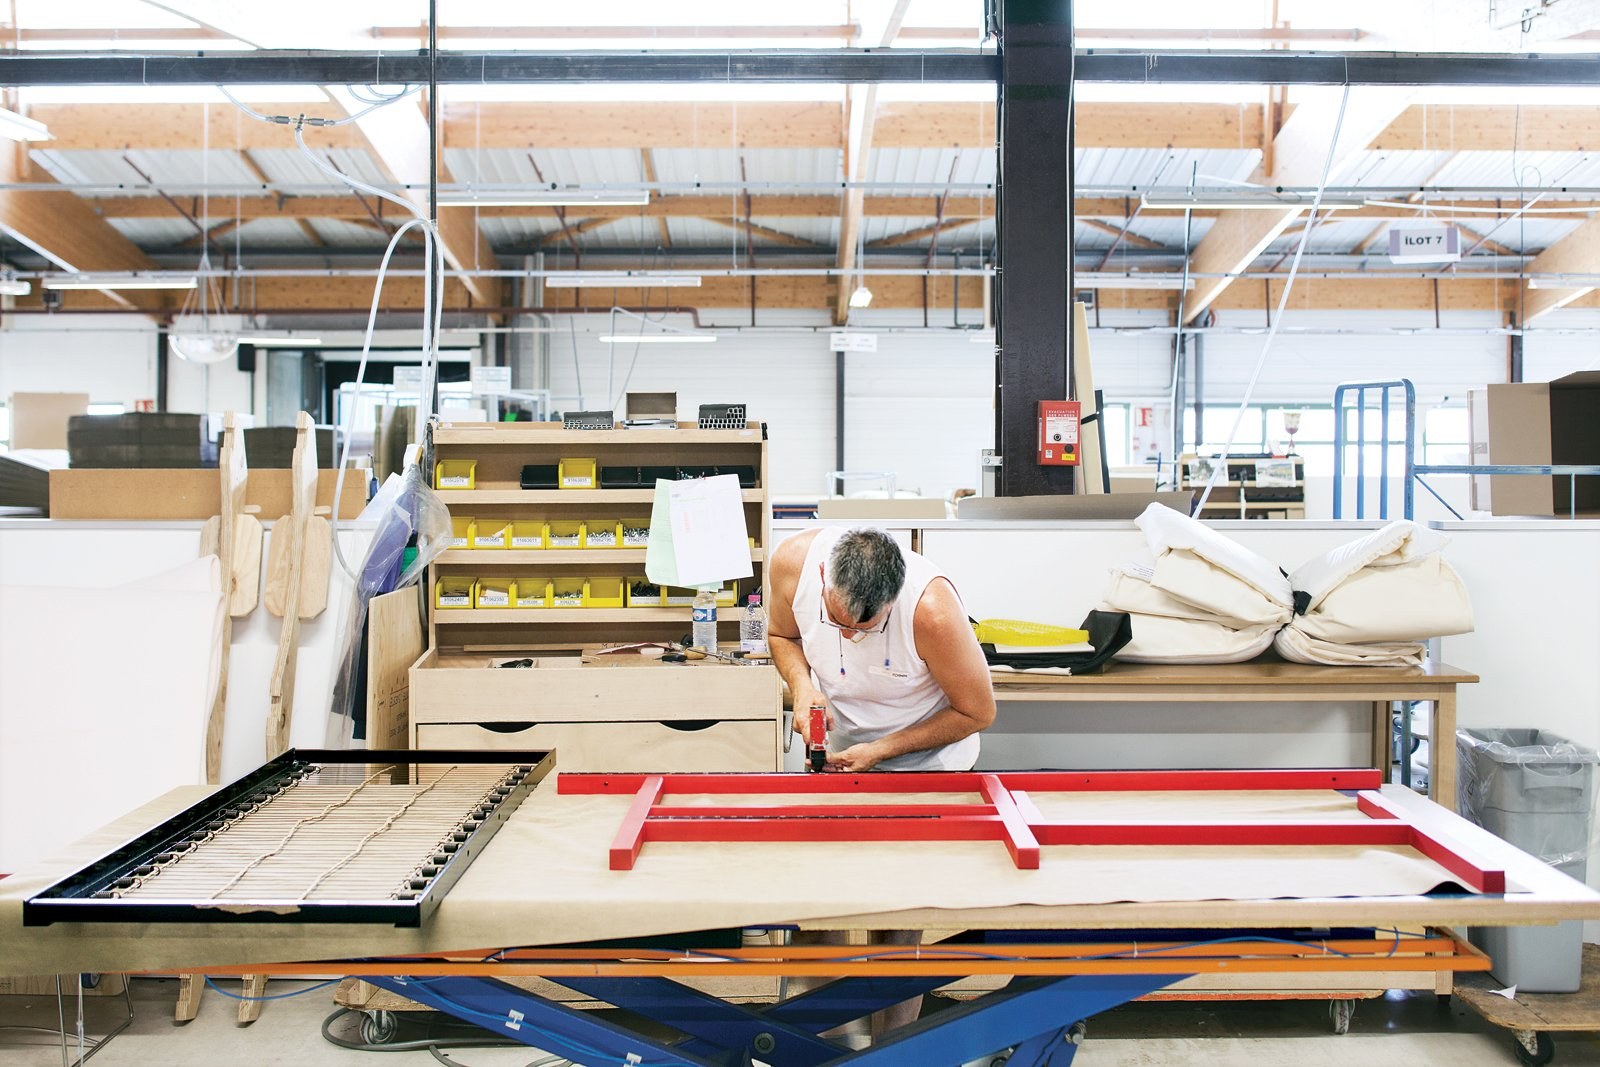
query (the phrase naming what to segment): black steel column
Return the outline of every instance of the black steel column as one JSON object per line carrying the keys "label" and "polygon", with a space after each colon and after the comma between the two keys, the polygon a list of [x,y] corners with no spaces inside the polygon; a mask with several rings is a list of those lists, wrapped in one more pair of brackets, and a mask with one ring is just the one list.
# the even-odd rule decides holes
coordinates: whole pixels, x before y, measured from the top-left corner
{"label": "black steel column", "polygon": [[170,325],[164,322],[158,330],[156,337],[155,383],[155,410],[159,412],[167,412],[168,394],[170,347],[168,329]]}
{"label": "black steel column", "polygon": [[[1524,336],[1518,331],[1508,336],[1507,359],[1507,383],[1522,383],[1524,379]],[[1508,326],[1514,330],[1519,326],[1516,313],[1507,315]]]}
{"label": "black steel column", "polygon": [[1002,459],[997,493],[1004,496],[1071,493],[1074,468],[1037,465],[1037,402],[1068,398],[1073,330],[1071,324],[1072,262],[1071,88],[1073,73],[1072,0],[998,0],[1000,17],[999,151],[997,189],[997,342],[999,349],[996,406],[996,447]]}

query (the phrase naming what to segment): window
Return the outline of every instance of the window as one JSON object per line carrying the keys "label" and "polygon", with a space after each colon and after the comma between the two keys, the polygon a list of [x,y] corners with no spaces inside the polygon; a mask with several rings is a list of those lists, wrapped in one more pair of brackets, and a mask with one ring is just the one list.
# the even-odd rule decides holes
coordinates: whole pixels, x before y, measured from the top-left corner
{"label": "window", "polygon": [[1417,458],[1419,463],[1427,465],[1466,464],[1471,462],[1470,449],[1470,412],[1464,407],[1434,407],[1424,414],[1422,439]]}
{"label": "window", "polygon": [[1126,404],[1108,404],[1101,410],[1104,421],[1106,461],[1109,466],[1126,466],[1131,462],[1130,457],[1129,414],[1130,406]]}

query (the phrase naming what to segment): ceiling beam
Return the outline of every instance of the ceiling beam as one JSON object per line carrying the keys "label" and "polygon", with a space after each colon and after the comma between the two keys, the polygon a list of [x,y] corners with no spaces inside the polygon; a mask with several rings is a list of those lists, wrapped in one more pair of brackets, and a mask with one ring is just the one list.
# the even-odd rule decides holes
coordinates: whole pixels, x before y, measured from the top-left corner
{"label": "ceiling beam", "polygon": [[[640,150],[641,164],[641,170],[647,182],[653,184],[659,181],[658,175],[654,160],[653,149],[647,147]],[[657,216],[657,220],[662,248],[671,250],[672,244],[669,224],[665,216]]]}
{"label": "ceiling beam", "polygon": [[971,219],[961,219],[953,221],[946,220],[889,235],[867,243],[868,249],[892,247],[917,243],[924,240],[929,240],[948,231],[971,225],[977,220]]}
{"label": "ceiling beam", "polygon": [[[296,223],[301,232],[314,247],[323,247],[327,244],[310,221],[305,218],[296,218]],[[241,161],[252,174],[265,184],[269,183],[269,177],[252,155],[250,149],[241,149],[240,154]]]}
{"label": "ceiling beam", "polygon": [[1131,232],[1122,227],[1110,224],[1094,217],[1085,217],[1081,206],[1086,202],[1079,197],[1076,222],[1089,228],[1116,238],[1120,238],[1121,242],[1145,249],[1164,249],[1168,247],[1160,243]]}
{"label": "ceiling beam", "polygon": [[[1600,274],[1600,216],[1583,224],[1535,257],[1526,269],[1530,274]],[[1594,286],[1570,288],[1526,288],[1523,309],[1525,323],[1556,309],[1567,306],[1593,292]]]}
{"label": "ceiling beam", "polygon": [[[39,253],[61,270],[79,272],[160,270],[160,266],[94,211],[88,202],[68,190],[0,189],[0,230]],[[30,159],[26,142],[0,145],[0,184],[50,183],[53,179]],[[157,290],[107,291],[107,297],[117,305],[132,310],[154,312],[167,308],[170,294]]]}
{"label": "ceiling beam", "polygon": [[[837,148],[844,136],[841,108],[835,102],[586,102],[554,101],[455,103],[441,100],[444,147],[465,148]],[[289,149],[293,142],[285,127],[254,122],[229,106],[175,103],[127,104],[108,102],[86,107],[80,104],[36,104],[29,114],[52,129],[54,150],[199,149],[207,121],[211,147]],[[1375,136],[1371,148],[1382,150],[1529,151],[1586,151],[1598,146],[1592,106],[1559,104],[1534,106],[1433,104],[1410,106]],[[1077,142],[1084,147],[1239,149],[1261,145],[1263,130],[1260,109],[1213,103],[1084,102],[1077,107]],[[878,103],[874,143],[883,148],[946,147],[992,148],[996,136],[992,103],[884,101]],[[337,108],[306,103],[250,103],[261,114],[340,117]],[[360,134],[346,126],[317,130],[319,145],[362,148]]]}
{"label": "ceiling beam", "polygon": [[[823,247],[808,239],[776,229],[753,223],[749,223],[729,217],[702,217],[704,221],[753,234],[786,246],[809,249],[817,249]],[[659,217],[660,222],[665,225],[665,217]]]}
{"label": "ceiling beam", "polygon": [[[1287,187],[1316,186],[1321,180],[1331,151],[1330,181],[1336,178],[1343,164],[1360,151],[1407,106],[1406,94],[1392,90],[1352,88],[1342,109],[1340,95],[1329,93],[1302,104],[1284,123],[1274,143],[1278,163],[1274,183]],[[1231,276],[1243,271],[1303,213],[1299,207],[1282,210],[1229,210],[1221,213],[1190,256],[1190,270],[1197,274],[1220,274],[1224,277],[1201,277],[1185,304],[1185,325],[1197,321],[1232,282]],[[1259,166],[1248,180],[1259,183],[1265,178]],[[1329,147],[1338,129],[1337,144]]]}

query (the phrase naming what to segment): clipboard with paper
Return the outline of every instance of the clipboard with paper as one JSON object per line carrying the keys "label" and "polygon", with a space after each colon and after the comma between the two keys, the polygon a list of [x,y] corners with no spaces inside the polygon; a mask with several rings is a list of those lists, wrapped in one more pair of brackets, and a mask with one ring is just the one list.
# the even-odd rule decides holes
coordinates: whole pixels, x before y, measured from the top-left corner
{"label": "clipboard with paper", "polygon": [[753,572],[743,500],[737,475],[719,475],[711,478],[656,482],[645,562],[646,575],[653,584],[683,588],[719,588],[726,580],[751,577]]}

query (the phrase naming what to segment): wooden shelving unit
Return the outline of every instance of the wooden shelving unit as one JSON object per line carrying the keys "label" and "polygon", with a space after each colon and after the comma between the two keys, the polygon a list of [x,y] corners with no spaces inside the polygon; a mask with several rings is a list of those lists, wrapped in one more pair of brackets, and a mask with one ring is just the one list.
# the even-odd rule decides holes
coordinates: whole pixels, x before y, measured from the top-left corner
{"label": "wooden shelving unit", "polygon": [[[1284,457],[1228,457],[1228,477],[1218,479],[1200,517],[1211,519],[1303,519],[1305,515],[1305,490],[1304,461],[1298,454]],[[1242,477],[1243,471],[1253,472],[1258,463],[1280,463],[1287,461],[1294,462],[1294,479],[1288,484],[1260,485],[1254,478]],[[1215,464],[1215,458],[1186,454],[1181,457],[1182,489],[1202,491],[1208,479],[1193,474],[1195,462]]]}
{"label": "wooden shelving unit", "polygon": [[[701,430],[689,422],[674,430],[568,431],[558,424],[442,423],[433,428],[434,460],[476,460],[474,489],[438,489],[438,495],[455,517],[467,516],[484,521],[648,521],[654,489],[521,489],[520,476],[524,465],[554,465],[564,458],[594,458],[598,466],[745,466],[757,469],[757,487],[742,490],[747,528],[754,539],[754,577],[739,584],[739,600],[762,584],[766,550],[770,540],[768,456],[764,427],[758,422],[736,430]],[[676,640],[690,629],[689,606],[498,608],[438,608],[434,591],[441,577],[554,579],[568,577],[640,578],[644,575],[645,548],[451,549],[429,568],[430,640],[434,649],[578,649],[617,641]],[[722,642],[736,642],[740,609],[723,606],[718,614]]]}

